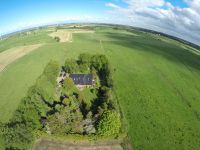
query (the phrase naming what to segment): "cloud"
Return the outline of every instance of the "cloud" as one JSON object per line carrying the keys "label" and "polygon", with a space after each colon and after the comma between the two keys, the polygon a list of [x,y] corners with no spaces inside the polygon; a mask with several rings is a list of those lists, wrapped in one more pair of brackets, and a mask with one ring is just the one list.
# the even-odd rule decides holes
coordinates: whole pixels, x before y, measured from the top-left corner
{"label": "cloud", "polygon": [[127,5],[126,7],[122,7],[115,5],[117,4],[110,3],[105,6],[107,6],[113,9],[112,14],[116,16],[123,16],[124,20],[124,22],[128,23],[130,25],[142,27],[159,31],[167,33],[184,39],[197,44],[200,45],[200,8],[200,0],[184,0],[187,5],[187,7],[183,8],[177,7],[170,3],[165,0],[123,0]]}
{"label": "cloud", "polygon": [[112,3],[106,3],[106,6],[111,7],[115,9],[120,9],[120,7],[119,6]]}
{"label": "cloud", "polygon": [[129,7],[132,7],[136,9],[139,8],[154,7],[160,7],[164,5],[165,5],[165,1],[163,0],[125,0],[125,2],[129,4]]}

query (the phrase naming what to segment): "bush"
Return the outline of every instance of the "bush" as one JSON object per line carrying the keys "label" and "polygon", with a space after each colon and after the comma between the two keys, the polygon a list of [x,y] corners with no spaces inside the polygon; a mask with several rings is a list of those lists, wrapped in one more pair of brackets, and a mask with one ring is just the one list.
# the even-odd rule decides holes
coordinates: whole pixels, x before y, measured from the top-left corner
{"label": "bush", "polygon": [[56,42],[60,42],[60,38],[56,36],[56,37],[53,38],[56,40]]}
{"label": "bush", "polygon": [[67,73],[76,73],[79,69],[79,67],[76,61],[76,60],[71,59],[67,59],[65,62],[65,64],[64,68]]}
{"label": "bush", "polygon": [[109,136],[114,136],[118,135],[119,132],[121,127],[121,123],[119,114],[115,111],[107,111],[103,113],[100,119],[99,123],[97,127],[98,133],[99,135],[108,137]]}
{"label": "bush", "polygon": [[66,95],[72,95],[74,91],[75,88],[76,90],[76,88],[72,79],[68,77],[64,80],[62,93]]}
{"label": "bush", "polygon": [[89,65],[91,61],[91,55],[86,53],[81,54],[79,56],[79,60],[81,64],[85,64]]}

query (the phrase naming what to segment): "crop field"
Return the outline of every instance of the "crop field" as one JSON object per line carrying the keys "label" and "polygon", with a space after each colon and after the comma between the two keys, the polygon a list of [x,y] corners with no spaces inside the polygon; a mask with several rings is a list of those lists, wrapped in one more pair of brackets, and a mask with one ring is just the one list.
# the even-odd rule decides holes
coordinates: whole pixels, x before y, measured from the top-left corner
{"label": "crop field", "polygon": [[43,45],[41,44],[37,44],[35,45],[21,46],[13,48],[12,48],[1,53],[0,54],[0,72],[8,65],[21,57],[25,56],[26,55],[32,51],[40,47],[41,46]]}
{"label": "crop field", "polygon": [[[196,150],[200,149],[200,55],[199,51],[176,41],[160,36],[156,36],[152,34],[139,31],[135,29],[128,30],[123,28],[119,29],[108,26],[93,26],[88,29],[94,32],[73,34],[73,42],[58,43],[48,35],[54,32],[47,29],[42,29],[29,35],[20,35],[20,39],[15,35],[7,39],[0,42],[0,55],[9,49],[20,46],[45,43],[44,45],[11,63],[0,74],[0,121],[7,122],[17,107],[21,100],[26,94],[29,87],[34,84],[36,79],[42,72],[46,64],[51,60],[57,60],[63,65],[65,58],[74,58],[78,57],[80,53],[105,54],[108,58],[113,68],[114,84],[116,94],[127,124],[129,138],[134,149],[156,149],[161,150],[175,149]],[[88,27],[84,25],[84,29]]]}
{"label": "crop field", "polygon": [[55,32],[50,33],[49,36],[53,38],[58,37],[60,38],[60,42],[72,42],[72,35],[75,33],[94,33],[94,31],[86,30],[68,30],[70,29],[66,30],[63,29],[59,30],[58,30]]}
{"label": "crop field", "polygon": [[51,38],[59,37],[60,38],[60,42],[71,42],[72,38],[72,37],[71,33],[66,30],[59,30],[57,31],[49,34],[49,36],[53,37]]}

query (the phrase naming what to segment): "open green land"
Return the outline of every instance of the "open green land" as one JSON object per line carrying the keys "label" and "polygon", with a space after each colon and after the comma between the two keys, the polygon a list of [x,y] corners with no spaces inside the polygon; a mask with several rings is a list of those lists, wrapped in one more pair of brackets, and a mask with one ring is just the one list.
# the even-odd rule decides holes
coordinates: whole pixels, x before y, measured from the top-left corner
{"label": "open green land", "polygon": [[105,54],[109,60],[114,70],[114,81],[116,94],[120,105],[127,121],[127,125],[129,137],[134,149],[200,149],[200,56],[199,52],[185,45],[170,39],[164,37],[142,32],[135,30],[128,31],[124,29],[113,28],[109,27],[93,27],[96,33],[77,33],[73,34],[73,42],[67,43],[59,43],[49,37],[50,31],[42,29],[33,35],[22,35],[18,38],[12,37],[0,42],[0,52],[16,46],[42,43],[46,43],[45,45],[9,65],[4,71],[0,73],[0,119],[3,123],[9,120],[30,86],[34,84],[36,79],[42,72],[47,63],[52,59],[59,61],[62,65],[67,58],[77,58],[80,53],[88,52],[92,54],[99,53]]}

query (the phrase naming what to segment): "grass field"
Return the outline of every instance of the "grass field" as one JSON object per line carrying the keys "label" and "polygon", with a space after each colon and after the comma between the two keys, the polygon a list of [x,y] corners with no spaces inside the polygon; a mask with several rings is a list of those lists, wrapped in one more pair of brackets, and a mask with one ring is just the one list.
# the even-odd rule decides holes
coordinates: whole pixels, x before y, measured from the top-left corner
{"label": "grass field", "polygon": [[26,34],[26,32],[24,33],[18,33],[4,40],[0,41],[0,52],[4,51],[11,48],[18,46],[22,46],[35,44],[48,43],[56,43],[56,41],[49,36],[48,35],[46,32],[47,31],[42,29],[40,30],[36,30],[29,33],[31,34]]}
{"label": "grass field", "polygon": [[[107,55],[114,69],[114,77],[115,89],[119,102],[128,124],[128,133],[134,149],[182,149],[189,150],[200,149],[200,62],[200,56],[199,52],[190,47],[175,41],[162,37],[157,37],[149,33],[140,32],[136,30],[128,31],[121,29],[115,30],[109,27],[95,27],[95,33],[77,33],[73,34],[73,42],[69,43],[56,43],[52,38],[47,35],[51,32],[42,31],[37,34],[41,34],[41,42],[45,42],[46,45],[19,59],[7,67],[6,71],[0,72],[0,120],[4,122],[8,121],[12,114],[19,104],[22,97],[26,95],[27,88],[34,84],[35,80],[42,72],[44,67],[50,59],[58,60],[61,64],[68,57],[75,58],[82,52],[97,53],[103,53]],[[40,36],[35,37],[35,40],[29,40],[34,35],[26,35],[21,40],[12,38],[0,42],[0,51],[17,46],[25,44],[37,44],[40,40]]]}
{"label": "grass field", "polygon": [[6,69],[6,66],[10,64],[16,60],[26,55],[36,49],[42,46],[42,44],[35,44],[37,45],[33,45],[21,46],[12,48],[0,53],[0,73],[5,67]]}

